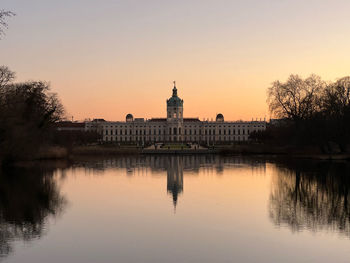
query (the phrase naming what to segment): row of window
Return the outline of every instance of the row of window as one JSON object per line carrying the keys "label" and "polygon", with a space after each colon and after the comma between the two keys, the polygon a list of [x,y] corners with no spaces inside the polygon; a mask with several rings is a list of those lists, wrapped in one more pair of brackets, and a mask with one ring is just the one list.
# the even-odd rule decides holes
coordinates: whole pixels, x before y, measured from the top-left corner
{"label": "row of window", "polygon": [[[222,126],[224,127],[218,126],[214,126],[216,125],[210,126],[203,126],[200,125],[196,126],[184,126],[185,129],[199,129],[203,128],[204,129],[217,128],[221,129],[222,128],[226,129],[238,128],[265,128],[265,125],[260,125],[248,126],[250,125],[244,126],[242,124],[242,127],[240,125],[236,126]],[[137,127],[139,126],[126,125],[128,126],[103,126],[104,129],[109,129],[107,128],[116,129],[128,129],[133,128],[140,129],[144,129],[149,128],[147,129],[165,128],[162,126],[143,126]],[[96,126],[94,126],[85,126],[88,128],[92,128]]]}
{"label": "row of window", "polygon": [[[134,134],[132,130],[105,130],[105,135],[158,135],[165,135],[165,130],[160,129],[158,130],[154,129],[154,130],[142,130],[135,130]],[[249,130],[240,129],[236,130],[237,129],[231,130],[227,130],[223,129],[225,130],[218,130],[218,134],[221,135],[232,135],[230,134],[237,135],[235,134],[240,135],[250,134]],[[202,130],[189,130],[185,129],[184,131],[184,135],[202,135]],[[174,135],[181,134],[181,128],[169,128],[169,133],[170,135]],[[216,135],[216,130],[212,129],[214,130],[205,130],[204,133],[206,135]]]}
{"label": "row of window", "polygon": [[[265,128],[266,126],[262,124],[263,125],[240,125],[234,124],[236,125],[223,125],[225,126],[217,125],[204,125],[184,126],[185,129],[193,129],[191,128],[198,129],[204,129],[217,128],[221,129],[222,128],[226,129],[247,128]],[[145,125],[141,126],[134,126],[131,124],[129,125],[120,125],[122,126],[106,125],[102,126],[104,130],[105,129],[130,129],[134,128],[139,129],[160,129],[165,127],[163,126],[154,126],[156,125],[150,126]],[[86,125],[87,129],[96,127],[97,126]]]}
{"label": "row of window", "polygon": [[[248,137],[244,136],[237,136],[230,137],[226,136],[222,137],[221,136],[216,138],[216,137],[213,136],[208,138],[192,137],[187,137],[183,140],[188,141],[205,141],[208,139],[214,141],[212,140],[223,141],[234,141],[238,140],[239,141],[243,141],[248,140]],[[145,137],[139,136],[134,138],[128,137],[120,137],[110,136],[106,136],[104,139],[104,141],[119,141],[123,142],[123,141],[127,142],[128,141],[155,141],[155,138],[153,137]]]}

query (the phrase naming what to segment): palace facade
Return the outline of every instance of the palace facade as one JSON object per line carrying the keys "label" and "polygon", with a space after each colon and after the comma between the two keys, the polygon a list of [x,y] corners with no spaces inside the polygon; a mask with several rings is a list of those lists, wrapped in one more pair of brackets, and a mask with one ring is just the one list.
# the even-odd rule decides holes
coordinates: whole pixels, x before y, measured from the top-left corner
{"label": "palace facade", "polygon": [[249,134],[254,131],[266,130],[266,120],[246,121],[225,121],[224,117],[221,113],[217,114],[215,121],[206,120],[202,121],[197,118],[183,118],[184,106],[184,101],[178,95],[176,85],[174,84],[171,97],[166,102],[167,118],[153,118],[149,119],[139,118],[134,118],[132,114],[126,114],[126,121],[106,121],[99,119],[93,121],[85,122],[85,131],[97,131],[102,134],[102,140],[106,142],[131,143],[135,143],[142,145],[160,142],[182,142],[203,143],[209,145],[220,143],[225,143],[249,140]]}

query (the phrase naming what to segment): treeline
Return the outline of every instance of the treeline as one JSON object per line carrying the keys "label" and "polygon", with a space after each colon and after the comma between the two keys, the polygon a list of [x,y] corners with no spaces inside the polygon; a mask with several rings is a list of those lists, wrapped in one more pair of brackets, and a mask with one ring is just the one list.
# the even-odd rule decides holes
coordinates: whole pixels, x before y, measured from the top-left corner
{"label": "treeline", "polygon": [[102,134],[97,131],[87,131],[79,130],[73,131],[61,130],[55,129],[52,135],[53,140],[51,141],[56,145],[61,146],[71,151],[71,149],[75,146],[80,145],[90,145],[99,143],[102,139]]}
{"label": "treeline", "polygon": [[0,66],[0,162],[8,163],[15,160],[32,159],[43,146],[50,145],[54,139],[53,136],[56,122],[62,120],[64,113],[63,107],[56,94],[50,91],[48,83],[42,82],[33,82],[13,83],[16,74],[4,66]]}
{"label": "treeline", "polygon": [[324,152],[344,152],[349,151],[350,141],[350,77],[344,77],[334,82],[325,82],[318,76],[312,75],[305,79],[297,75],[291,75],[286,82],[275,81],[268,89],[267,93],[268,97],[267,102],[272,115],[278,118],[271,121],[265,132],[255,133],[251,134],[251,139],[262,142],[267,143],[283,145],[306,146],[317,146]]}

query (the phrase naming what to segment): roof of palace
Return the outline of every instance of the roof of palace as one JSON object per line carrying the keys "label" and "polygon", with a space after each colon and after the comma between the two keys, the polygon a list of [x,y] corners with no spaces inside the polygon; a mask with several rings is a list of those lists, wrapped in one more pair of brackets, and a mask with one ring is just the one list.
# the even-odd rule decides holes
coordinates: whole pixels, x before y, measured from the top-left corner
{"label": "roof of palace", "polygon": [[154,122],[165,122],[168,120],[165,118],[152,118],[147,121]]}
{"label": "roof of palace", "polygon": [[200,122],[199,118],[184,118],[183,121],[186,122]]}
{"label": "roof of palace", "polygon": [[85,124],[82,122],[77,122],[65,121],[61,121],[63,122],[59,122],[55,124],[57,128],[58,127],[77,127],[82,128],[80,127],[85,127]]}

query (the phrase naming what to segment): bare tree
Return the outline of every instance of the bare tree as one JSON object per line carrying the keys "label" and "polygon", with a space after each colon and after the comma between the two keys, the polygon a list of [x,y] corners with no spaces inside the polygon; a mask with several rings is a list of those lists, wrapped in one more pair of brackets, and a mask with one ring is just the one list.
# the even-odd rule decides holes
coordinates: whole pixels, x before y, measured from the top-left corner
{"label": "bare tree", "polygon": [[296,121],[299,120],[304,120],[310,118],[318,110],[320,94],[326,85],[319,76],[313,75],[303,80],[299,75],[291,75],[285,83],[276,80],[268,90],[268,97],[267,101],[269,106],[270,112],[275,116],[281,118],[288,118]]}
{"label": "bare tree", "polygon": [[12,71],[6,66],[0,66],[0,89],[10,83],[15,77],[15,73]]}
{"label": "bare tree", "polygon": [[37,152],[39,148],[51,143],[52,133],[55,128],[55,123],[63,119],[64,109],[56,94],[51,92],[48,83],[40,82],[11,83],[5,86],[0,94],[0,156],[3,156],[5,161],[10,162],[14,160],[18,160],[32,158]]}
{"label": "bare tree", "polygon": [[350,76],[342,78],[331,84],[327,86],[322,97],[322,107],[324,111],[328,116],[333,117],[337,116],[342,117],[347,109],[349,109],[350,105]]}
{"label": "bare tree", "polygon": [[8,27],[8,25],[5,19],[7,18],[5,17],[11,17],[15,15],[14,13],[10,11],[0,10],[0,38],[4,33],[4,29]]}

